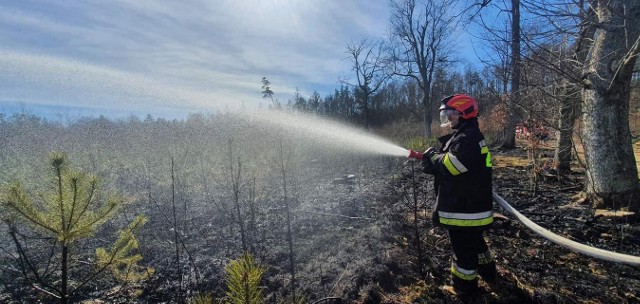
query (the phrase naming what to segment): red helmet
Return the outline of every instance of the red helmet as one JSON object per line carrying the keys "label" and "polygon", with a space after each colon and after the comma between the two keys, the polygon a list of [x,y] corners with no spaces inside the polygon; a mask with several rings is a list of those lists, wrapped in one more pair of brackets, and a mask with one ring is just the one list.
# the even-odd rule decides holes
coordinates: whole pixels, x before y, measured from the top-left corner
{"label": "red helmet", "polygon": [[455,110],[461,113],[461,118],[466,119],[474,118],[478,116],[478,104],[476,100],[472,97],[464,94],[456,94],[445,98],[441,100],[441,105],[439,109],[440,111],[445,110]]}

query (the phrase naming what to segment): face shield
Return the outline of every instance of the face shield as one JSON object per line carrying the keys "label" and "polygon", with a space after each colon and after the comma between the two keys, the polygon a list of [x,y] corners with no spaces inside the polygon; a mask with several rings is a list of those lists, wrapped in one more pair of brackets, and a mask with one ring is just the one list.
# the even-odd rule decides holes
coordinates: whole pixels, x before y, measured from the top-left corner
{"label": "face shield", "polygon": [[457,119],[458,120],[460,115],[458,111],[451,109],[442,109],[444,110],[440,110],[440,117],[441,127],[446,127],[450,126],[452,122],[457,123]]}

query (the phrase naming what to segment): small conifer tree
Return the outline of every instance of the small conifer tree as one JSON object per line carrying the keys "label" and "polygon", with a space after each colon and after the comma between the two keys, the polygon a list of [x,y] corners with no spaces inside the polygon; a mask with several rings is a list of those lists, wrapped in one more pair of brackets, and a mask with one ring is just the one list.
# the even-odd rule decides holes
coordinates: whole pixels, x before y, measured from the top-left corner
{"label": "small conifer tree", "polygon": [[[143,216],[139,216],[121,233],[111,249],[97,249],[98,265],[93,271],[85,272],[86,278],[75,278],[71,285],[69,271],[72,266],[73,249],[72,245],[78,241],[92,236],[99,227],[114,217],[124,201],[118,196],[105,194],[100,190],[98,178],[68,167],[64,153],[52,152],[49,157],[53,175],[51,184],[48,189],[35,195],[28,193],[20,182],[11,185],[0,192],[0,203],[3,209],[2,218],[7,225],[15,246],[24,281],[47,294],[58,298],[60,303],[67,304],[76,292],[106,270],[115,270],[116,277],[132,279],[141,279],[146,276],[139,272],[136,264],[140,259],[140,255],[131,255],[131,251],[137,247],[137,241],[133,235],[133,230],[143,225],[146,220]],[[59,254],[51,255],[49,259],[58,258],[55,262],[59,264],[59,276],[50,275],[49,269],[42,269],[36,266],[44,264],[53,265],[52,261],[39,261],[43,257],[32,256],[24,249],[26,240],[17,238],[19,224],[26,224],[34,231],[50,237],[51,241],[55,243],[52,248],[57,249]],[[152,273],[150,268],[145,274]]]}
{"label": "small conifer tree", "polygon": [[96,248],[96,255],[99,269],[107,268],[118,281],[125,283],[135,283],[146,279],[155,272],[153,268],[139,266],[138,263],[143,258],[141,254],[133,254],[133,251],[137,249],[139,244],[137,239],[133,231],[145,224],[148,220],[143,216],[137,216],[128,226],[127,228],[123,229],[118,232],[118,237],[111,248]]}
{"label": "small conifer tree", "polygon": [[218,302],[214,302],[214,300],[213,296],[209,293],[204,293],[200,294],[196,294],[190,298],[187,302],[189,304],[213,304]]}
{"label": "small conifer tree", "polygon": [[256,262],[251,254],[246,253],[237,259],[230,262],[225,268],[227,279],[227,303],[236,304],[257,304],[261,303],[263,296],[263,292],[259,285],[265,269]]}

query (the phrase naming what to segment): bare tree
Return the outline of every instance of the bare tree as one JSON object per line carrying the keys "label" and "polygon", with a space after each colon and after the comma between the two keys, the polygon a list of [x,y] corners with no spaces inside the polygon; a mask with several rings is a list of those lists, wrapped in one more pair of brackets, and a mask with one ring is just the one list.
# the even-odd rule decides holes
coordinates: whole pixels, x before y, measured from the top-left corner
{"label": "bare tree", "polygon": [[[570,170],[570,164],[572,159],[574,127],[580,108],[582,80],[581,72],[583,68],[587,53],[590,48],[595,28],[593,20],[593,10],[586,6],[584,0],[577,1],[569,4],[552,1],[536,0],[537,1],[521,0],[522,9],[530,16],[536,20],[527,34],[521,36],[521,40],[525,45],[527,51],[522,53],[527,64],[522,66],[526,74],[530,74],[526,69],[538,70],[534,83],[526,83],[520,92],[537,92],[554,100],[556,104],[542,103],[535,106],[553,109],[558,115],[532,115],[539,119],[544,119],[547,125],[553,125],[558,131],[558,144],[555,154],[555,162],[561,176]],[[518,104],[519,109],[531,115],[533,110],[524,103],[524,99],[532,96],[522,96],[523,101]]]}
{"label": "bare tree", "polygon": [[[521,49],[521,41],[522,37],[521,33],[520,14],[520,0],[510,0],[510,9],[502,8],[497,8],[498,14],[506,11],[510,11],[510,35],[505,35],[491,26],[485,23],[480,12],[491,3],[491,0],[484,0],[479,3],[474,2],[471,7],[478,6],[478,9],[471,18],[479,19],[483,28],[490,34],[488,40],[490,43],[491,47],[500,58],[502,63],[499,69],[504,73],[502,78],[504,81],[503,91],[507,90],[506,78],[510,79],[509,93],[506,99],[507,111],[507,119],[501,148],[511,149],[515,147],[515,131],[517,122],[519,117],[518,110],[519,102],[521,98],[521,89],[520,87],[522,62]],[[508,43],[508,51],[505,51],[504,44]],[[505,72],[509,71],[508,76]]]}
{"label": "bare tree", "polygon": [[181,254],[180,245],[180,235],[178,227],[178,221],[176,209],[176,192],[175,185],[176,187],[175,168],[175,164],[174,159],[175,158],[171,157],[171,196],[172,212],[172,216],[174,239],[175,250],[176,258],[176,268],[178,272],[179,279],[178,284],[178,299],[182,300],[182,288],[183,278],[182,269],[180,263],[180,252]]}
{"label": "bare tree", "polygon": [[511,0],[511,17],[512,19],[511,28],[511,92],[510,97],[507,102],[508,110],[507,124],[505,128],[505,136],[501,148],[515,148],[515,129],[517,121],[516,105],[520,99],[520,88],[521,66],[521,39],[520,16],[520,0]]}
{"label": "bare tree", "polygon": [[575,44],[573,53],[569,61],[562,70],[569,74],[562,83],[562,99],[559,116],[557,146],[554,157],[556,161],[558,170],[562,175],[570,171],[571,157],[572,151],[574,147],[573,142],[573,137],[576,119],[578,118],[581,108],[581,82],[580,71],[586,60],[587,54],[592,45],[593,37],[595,30],[595,24],[592,19],[595,17],[593,8],[584,9],[584,1],[578,2],[578,10],[580,25],[580,30]]}
{"label": "bare tree", "polygon": [[594,203],[611,207],[620,207],[629,204],[636,211],[640,209],[638,198],[640,191],[629,126],[629,109],[630,87],[633,70],[637,57],[640,52],[640,1],[609,0],[609,1],[595,0],[590,3],[594,7],[597,24],[593,45],[590,50],[583,74],[583,141],[587,170],[586,193]]}
{"label": "bare tree", "polygon": [[[559,170],[565,170],[569,167],[571,139],[575,120],[581,111],[583,125],[581,137],[584,146],[587,175],[585,190],[587,196],[596,206],[619,207],[629,205],[637,211],[639,205],[634,198],[640,193],[629,127],[629,111],[630,87],[633,70],[640,48],[640,4],[636,1],[605,1],[578,1],[570,10],[565,10],[566,6],[530,1],[523,1],[528,11],[535,12],[536,16],[551,21],[551,28],[540,32],[536,38],[545,43],[553,46],[553,36],[568,35],[575,37],[571,40],[573,53],[567,58],[559,58],[558,62],[546,61],[539,63],[547,66],[548,70],[563,74],[562,90],[556,97],[561,101],[559,125],[560,135],[557,153],[558,165]],[[533,52],[553,52],[548,48],[539,48],[540,44],[530,38],[524,40],[531,45],[528,49]],[[567,17],[572,18],[567,24],[560,20]]]}
{"label": "bare tree", "polygon": [[358,42],[351,43],[347,45],[347,52],[352,65],[352,69],[355,73],[357,82],[356,87],[361,96],[357,99],[364,114],[364,118],[365,128],[368,129],[370,124],[370,105],[372,96],[381,89],[389,77],[384,64],[383,51],[384,43],[381,41],[372,41],[365,39]]}
{"label": "bare tree", "polygon": [[290,284],[290,296],[291,301],[296,301],[296,287],[295,264],[295,254],[293,244],[293,236],[292,223],[293,219],[292,210],[292,200],[289,196],[290,186],[288,182],[291,177],[286,176],[293,165],[291,147],[285,147],[286,143],[284,143],[285,139],[280,137],[278,142],[277,151],[277,159],[274,161],[282,180],[282,195],[285,208],[286,224],[286,236],[289,252],[289,269],[291,277]]}
{"label": "bare tree", "polygon": [[425,136],[431,137],[431,126],[433,117],[434,101],[432,86],[434,82],[434,73],[439,63],[447,62],[452,41],[452,34],[457,26],[456,18],[448,12],[454,7],[455,0],[421,1],[409,0],[391,1],[392,10],[391,23],[392,47],[390,51],[394,74],[415,79],[423,93],[422,100],[422,105],[424,109],[424,120]]}
{"label": "bare tree", "polygon": [[245,216],[243,210],[244,209],[241,205],[241,196],[243,177],[242,163],[234,148],[234,144],[233,139],[230,139],[228,143],[228,167],[224,167],[223,170],[227,176],[228,188],[229,188],[234,209],[234,213],[233,217],[239,228],[241,239],[242,252],[247,253],[249,249],[245,226]]}
{"label": "bare tree", "polygon": [[413,219],[412,227],[414,236],[413,246],[415,247],[417,259],[417,263],[416,267],[420,275],[424,276],[424,264],[425,264],[423,251],[422,244],[420,218],[420,214],[424,205],[424,201],[420,201],[418,198],[418,188],[415,177],[415,162],[411,162],[412,178],[412,194],[405,193],[401,197],[405,204],[411,208]]}

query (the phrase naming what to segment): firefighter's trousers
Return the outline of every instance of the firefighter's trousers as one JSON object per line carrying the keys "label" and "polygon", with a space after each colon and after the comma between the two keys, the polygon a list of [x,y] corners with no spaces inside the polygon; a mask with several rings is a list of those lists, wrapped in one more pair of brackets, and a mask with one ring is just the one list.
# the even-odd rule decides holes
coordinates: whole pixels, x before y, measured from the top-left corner
{"label": "firefighter's trousers", "polygon": [[456,230],[450,229],[449,235],[454,254],[451,267],[452,281],[453,287],[458,291],[472,293],[477,291],[478,287],[478,273],[486,281],[494,281],[496,274],[496,269],[493,257],[484,239],[482,230]]}

